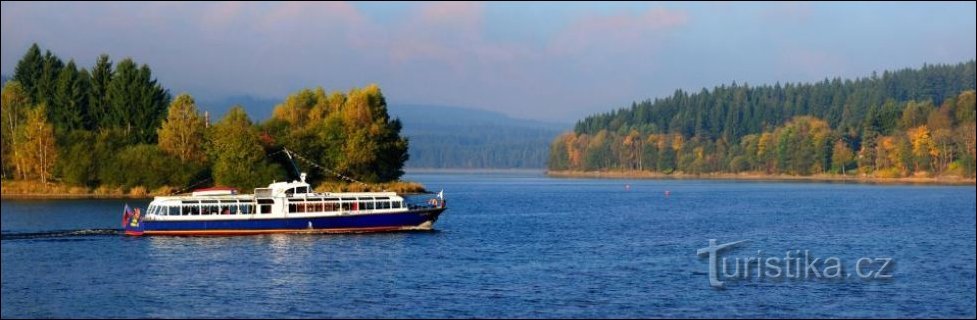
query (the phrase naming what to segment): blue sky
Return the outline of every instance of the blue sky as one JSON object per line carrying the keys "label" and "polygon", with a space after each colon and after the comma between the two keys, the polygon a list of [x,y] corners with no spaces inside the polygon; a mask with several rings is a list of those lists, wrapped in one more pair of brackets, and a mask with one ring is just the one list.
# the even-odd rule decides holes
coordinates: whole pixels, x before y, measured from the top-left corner
{"label": "blue sky", "polygon": [[505,3],[361,3],[351,2],[311,3],[43,3],[2,2],[0,69],[7,76],[32,42],[85,66],[91,66],[99,53],[109,53],[114,61],[127,56],[150,65],[161,82],[175,93],[188,92],[203,101],[238,95],[278,99],[301,88],[321,86],[329,90],[343,90],[372,83],[379,83],[390,103],[454,105],[497,111],[521,118],[570,122],[587,115],[626,106],[633,101],[670,95],[676,89],[698,90],[732,82],[755,84],[816,81],[829,77],[860,77],[879,71],[921,66],[925,63],[955,63],[974,59],[977,53],[977,9],[974,2],[934,3],[580,3]]}

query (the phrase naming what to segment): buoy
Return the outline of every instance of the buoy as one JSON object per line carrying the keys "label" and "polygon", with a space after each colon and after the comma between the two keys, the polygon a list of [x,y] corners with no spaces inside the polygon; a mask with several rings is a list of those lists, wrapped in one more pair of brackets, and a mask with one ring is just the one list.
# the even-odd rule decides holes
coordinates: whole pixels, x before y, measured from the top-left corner
{"label": "buoy", "polygon": [[666,197],[670,196],[670,191],[668,190],[665,191],[665,195]]}
{"label": "buoy", "polygon": [[625,187],[626,191],[630,191],[631,188],[629,184],[626,184]]}

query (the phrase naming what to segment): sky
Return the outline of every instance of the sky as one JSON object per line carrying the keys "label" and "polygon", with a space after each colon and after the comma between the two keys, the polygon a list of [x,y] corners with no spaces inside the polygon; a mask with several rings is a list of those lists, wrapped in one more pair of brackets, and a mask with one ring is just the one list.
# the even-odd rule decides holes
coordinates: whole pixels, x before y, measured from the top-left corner
{"label": "sky", "polygon": [[875,71],[920,67],[924,64],[957,63],[975,59],[977,48],[977,6],[975,2],[917,3],[666,3],[438,2],[386,3],[330,2],[321,3],[155,2],[38,3],[6,1],[2,3],[0,71],[9,77],[32,42],[90,69],[99,54],[108,53],[114,62],[126,57],[149,65],[160,82],[175,94],[186,92],[203,101],[241,95],[279,99],[300,89],[320,86],[331,92],[378,83],[390,104],[420,104],[458,106],[496,111],[518,118],[570,123],[588,115],[628,106],[631,102],[668,96],[678,89],[695,91],[733,82],[754,85],[868,76]]}

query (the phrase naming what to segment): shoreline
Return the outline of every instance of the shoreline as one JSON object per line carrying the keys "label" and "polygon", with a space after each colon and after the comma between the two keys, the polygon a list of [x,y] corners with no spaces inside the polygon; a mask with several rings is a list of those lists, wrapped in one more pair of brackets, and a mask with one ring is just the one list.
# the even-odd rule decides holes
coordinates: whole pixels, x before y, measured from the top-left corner
{"label": "shoreline", "polygon": [[[56,183],[41,184],[35,181],[3,181],[0,190],[0,199],[7,200],[68,200],[91,199],[143,199],[150,200],[157,196],[168,196],[173,189],[169,187],[162,187],[153,191],[148,191],[142,187],[134,187],[129,189],[104,187],[93,188],[68,186]],[[413,195],[430,193],[424,186],[415,182],[403,181],[369,184],[365,186],[329,182],[320,184],[314,188],[316,192],[372,192],[387,191],[405,195]],[[23,192],[26,190],[40,190],[40,192]]]}
{"label": "shoreline", "polygon": [[915,177],[883,178],[851,175],[847,176],[828,174],[820,174],[808,176],[780,175],[763,174],[754,172],[744,173],[725,173],[691,174],[679,173],[667,174],[645,171],[545,171],[546,176],[556,178],[622,179],[677,180],[723,180],[746,181],[797,181],[875,184],[926,185],[977,185],[977,180],[971,178],[949,177]]}

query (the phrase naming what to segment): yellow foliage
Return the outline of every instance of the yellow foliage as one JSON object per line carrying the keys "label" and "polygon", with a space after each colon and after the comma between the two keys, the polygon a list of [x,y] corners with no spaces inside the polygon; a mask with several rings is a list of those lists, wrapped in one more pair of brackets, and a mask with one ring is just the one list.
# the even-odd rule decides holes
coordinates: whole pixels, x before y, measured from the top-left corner
{"label": "yellow foliage", "polygon": [[201,163],[207,159],[203,149],[204,133],[207,124],[199,113],[192,97],[187,94],[180,94],[169,106],[167,118],[158,131],[158,144],[161,150],[175,156],[185,163],[191,161]]}

